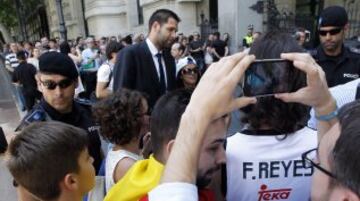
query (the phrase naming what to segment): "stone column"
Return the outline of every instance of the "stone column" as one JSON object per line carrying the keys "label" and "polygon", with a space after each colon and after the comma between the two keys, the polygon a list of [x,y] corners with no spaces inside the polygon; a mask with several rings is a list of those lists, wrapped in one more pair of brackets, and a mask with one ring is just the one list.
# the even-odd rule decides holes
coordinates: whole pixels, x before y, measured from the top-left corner
{"label": "stone column", "polygon": [[227,0],[225,4],[222,0],[218,2],[219,27],[219,30],[221,34],[226,32],[230,34],[230,43],[229,47],[230,53],[238,52],[241,47],[243,38],[247,32],[247,28],[249,24],[254,24],[254,31],[263,31],[263,16],[252,9],[250,7],[257,3],[256,1],[252,0]]}

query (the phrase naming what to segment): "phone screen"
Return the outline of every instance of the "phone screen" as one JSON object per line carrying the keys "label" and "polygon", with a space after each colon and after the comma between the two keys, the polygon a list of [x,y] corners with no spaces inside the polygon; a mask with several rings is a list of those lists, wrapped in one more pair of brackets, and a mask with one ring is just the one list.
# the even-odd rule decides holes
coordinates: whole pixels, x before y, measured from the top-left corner
{"label": "phone screen", "polygon": [[289,72],[290,64],[289,60],[277,59],[266,59],[262,60],[255,60],[249,67],[245,72],[245,77],[243,81],[243,95],[253,97],[269,96],[273,95],[277,93],[282,93],[289,92],[290,70]]}

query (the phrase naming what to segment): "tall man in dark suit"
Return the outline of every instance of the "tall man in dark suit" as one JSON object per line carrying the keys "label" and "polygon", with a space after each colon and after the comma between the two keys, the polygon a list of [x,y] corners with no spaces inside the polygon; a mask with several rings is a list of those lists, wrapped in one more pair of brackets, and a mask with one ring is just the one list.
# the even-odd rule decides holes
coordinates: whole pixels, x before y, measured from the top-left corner
{"label": "tall man in dark suit", "polygon": [[176,36],[177,26],[180,21],[179,17],[172,11],[165,9],[160,9],[153,13],[149,20],[149,33],[148,37],[145,41],[135,45],[129,46],[120,51],[118,55],[117,62],[114,67],[114,81],[113,86],[115,91],[121,88],[135,89],[142,92],[146,93],[148,96],[149,107],[152,108],[159,97],[170,90],[175,89],[176,78],[175,77],[175,60],[171,55],[169,49],[174,41]]}

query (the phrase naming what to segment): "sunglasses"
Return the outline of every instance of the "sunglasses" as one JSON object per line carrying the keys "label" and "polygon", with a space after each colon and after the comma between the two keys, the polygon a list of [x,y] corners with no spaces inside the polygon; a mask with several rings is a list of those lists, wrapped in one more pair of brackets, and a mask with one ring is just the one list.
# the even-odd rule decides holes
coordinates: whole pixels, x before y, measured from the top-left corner
{"label": "sunglasses", "polygon": [[182,70],[182,74],[186,74],[190,75],[193,74],[197,74],[198,73],[198,69],[196,68],[192,69],[184,69]]}
{"label": "sunglasses", "polygon": [[60,89],[64,89],[70,86],[73,82],[73,80],[69,79],[64,79],[58,82],[56,82],[51,80],[41,81],[40,79],[40,81],[43,85],[44,86],[48,89],[50,90],[54,90],[58,85],[60,88]]}
{"label": "sunglasses", "polygon": [[323,30],[319,30],[319,34],[322,36],[326,36],[329,32],[330,35],[335,35],[341,32],[342,30],[342,28],[334,28],[336,29],[326,30],[328,31]]}

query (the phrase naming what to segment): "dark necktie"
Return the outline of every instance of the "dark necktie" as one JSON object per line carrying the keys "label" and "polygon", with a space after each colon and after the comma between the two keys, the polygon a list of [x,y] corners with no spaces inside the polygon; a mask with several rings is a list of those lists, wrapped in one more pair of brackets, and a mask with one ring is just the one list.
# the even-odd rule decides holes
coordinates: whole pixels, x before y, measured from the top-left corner
{"label": "dark necktie", "polygon": [[166,85],[164,72],[161,58],[162,57],[161,53],[157,53],[156,56],[158,59],[159,68],[160,76],[160,88],[161,94],[164,94],[166,90]]}

